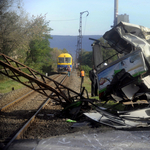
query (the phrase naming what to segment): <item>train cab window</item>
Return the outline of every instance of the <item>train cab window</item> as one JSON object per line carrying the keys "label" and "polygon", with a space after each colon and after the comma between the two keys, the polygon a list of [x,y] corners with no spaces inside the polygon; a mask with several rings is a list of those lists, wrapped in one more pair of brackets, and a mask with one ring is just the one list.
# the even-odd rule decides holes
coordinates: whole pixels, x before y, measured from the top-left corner
{"label": "train cab window", "polygon": [[65,63],[71,63],[71,58],[65,58]]}
{"label": "train cab window", "polygon": [[64,58],[59,58],[59,63],[64,63]]}

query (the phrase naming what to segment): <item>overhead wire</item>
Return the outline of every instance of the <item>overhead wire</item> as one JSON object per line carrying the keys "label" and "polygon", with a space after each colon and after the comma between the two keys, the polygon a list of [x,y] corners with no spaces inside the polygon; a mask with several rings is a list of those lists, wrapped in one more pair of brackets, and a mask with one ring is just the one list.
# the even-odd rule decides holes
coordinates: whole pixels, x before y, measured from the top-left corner
{"label": "overhead wire", "polygon": [[[49,20],[52,21],[72,21],[79,20],[79,18],[75,19],[71,19],[65,20]],[[85,17],[84,16],[84,18],[85,18]]]}
{"label": "overhead wire", "polygon": [[85,31],[87,22],[87,15],[86,17],[84,27],[83,35],[85,35]]}

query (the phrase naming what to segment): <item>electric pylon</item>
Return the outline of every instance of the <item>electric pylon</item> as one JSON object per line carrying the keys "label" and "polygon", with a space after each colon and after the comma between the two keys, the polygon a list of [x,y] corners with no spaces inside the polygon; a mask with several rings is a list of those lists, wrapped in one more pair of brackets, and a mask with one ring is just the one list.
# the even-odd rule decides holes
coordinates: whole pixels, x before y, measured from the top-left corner
{"label": "electric pylon", "polygon": [[89,13],[88,11],[83,11],[85,12],[80,12],[80,18],[79,31],[79,36],[77,38],[77,44],[76,57],[76,64],[78,59],[80,52],[81,54],[81,60],[80,65],[82,62],[82,15],[83,13],[87,13],[86,17],[87,15],[88,17]]}

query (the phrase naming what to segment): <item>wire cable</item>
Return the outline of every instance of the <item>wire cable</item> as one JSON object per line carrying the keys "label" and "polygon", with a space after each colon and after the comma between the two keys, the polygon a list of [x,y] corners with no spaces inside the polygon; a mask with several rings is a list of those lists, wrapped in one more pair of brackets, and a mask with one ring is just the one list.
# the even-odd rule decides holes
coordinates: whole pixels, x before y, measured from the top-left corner
{"label": "wire cable", "polygon": [[[79,18],[75,19],[71,19],[65,20],[49,20],[52,21],[72,21],[79,20]],[[86,18],[88,17],[83,17]]]}
{"label": "wire cable", "polygon": [[85,22],[83,35],[85,35],[85,31],[87,22],[87,15],[86,18]]}

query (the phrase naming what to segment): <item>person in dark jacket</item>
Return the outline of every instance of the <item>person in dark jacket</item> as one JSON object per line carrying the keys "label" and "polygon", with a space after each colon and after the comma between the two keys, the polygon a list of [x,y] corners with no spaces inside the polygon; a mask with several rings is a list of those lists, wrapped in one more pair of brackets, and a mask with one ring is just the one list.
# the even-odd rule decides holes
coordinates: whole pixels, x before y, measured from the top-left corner
{"label": "person in dark jacket", "polygon": [[91,81],[91,96],[93,97],[98,95],[97,91],[98,89],[97,81],[96,70],[95,69],[91,69],[93,70],[89,71],[89,77]]}

